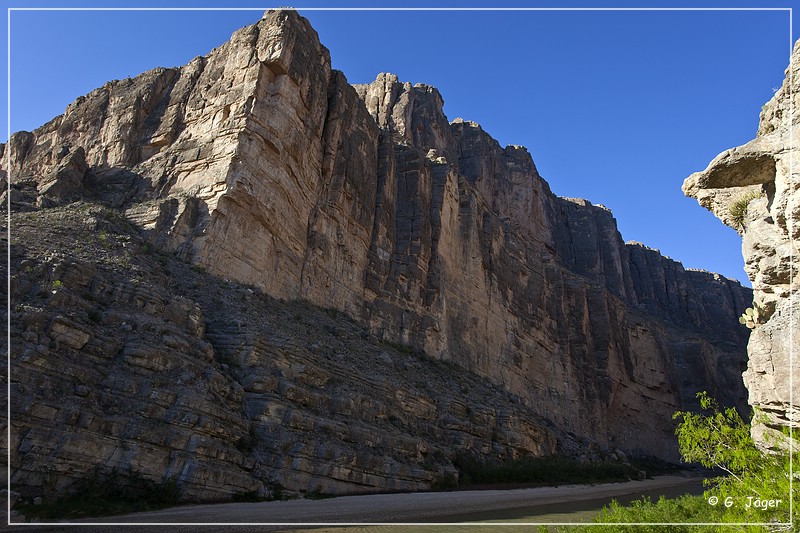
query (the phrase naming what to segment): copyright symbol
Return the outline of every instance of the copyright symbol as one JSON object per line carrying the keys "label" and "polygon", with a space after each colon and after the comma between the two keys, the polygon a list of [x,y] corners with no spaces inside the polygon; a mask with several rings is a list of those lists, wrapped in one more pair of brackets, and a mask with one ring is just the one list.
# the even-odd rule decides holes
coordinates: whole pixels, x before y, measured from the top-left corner
{"label": "copyright symbol", "polygon": [[716,506],[717,505],[719,501],[718,497],[714,496],[713,496],[708,499],[708,503],[712,506]]}

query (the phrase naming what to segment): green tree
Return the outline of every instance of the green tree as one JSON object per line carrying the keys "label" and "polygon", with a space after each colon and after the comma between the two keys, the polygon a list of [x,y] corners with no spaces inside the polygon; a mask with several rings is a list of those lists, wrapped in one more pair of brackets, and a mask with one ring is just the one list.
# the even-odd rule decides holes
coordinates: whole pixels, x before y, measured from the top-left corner
{"label": "green tree", "polygon": [[[722,469],[732,480],[741,483],[745,480],[750,480],[761,468],[762,461],[771,459],[763,455],[755,445],[751,437],[749,424],[745,422],[734,408],[721,409],[717,403],[703,391],[698,396],[701,407],[710,414],[701,414],[689,412],[677,412],[672,418],[681,420],[676,430],[680,451],[685,461],[691,463],[699,463],[708,468]],[[726,477],[711,479],[712,483],[725,483]]]}
{"label": "green tree", "polygon": [[[796,461],[800,456],[797,452],[797,442],[787,430],[779,447],[787,451],[779,453],[767,453],[758,449],[751,437],[750,426],[733,408],[723,409],[705,393],[699,393],[698,397],[704,413],[678,412],[673,417],[679,421],[676,432],[681,453],[685,461],[716,469],[724,474],[706,481],[707,489],[703,496],[684,496],[673,500],[661,499],[655,503],[646,498],[635,502],[628,506],[622,506],[615,502],[601,512],[595,521],[601,524],[592,528],[593,532],[613,532],[626,530],[620,523],[647,523],[652,525],[638,526],[636,531],[665,532],[796,531],[800,523],[799,503],[795,497],[794,507],[790,505],[790,492],[799,493],[797,483],[800,479],[792,470],[792,457]],[[682,523],[718,523],[726,525],[677,525]]]}

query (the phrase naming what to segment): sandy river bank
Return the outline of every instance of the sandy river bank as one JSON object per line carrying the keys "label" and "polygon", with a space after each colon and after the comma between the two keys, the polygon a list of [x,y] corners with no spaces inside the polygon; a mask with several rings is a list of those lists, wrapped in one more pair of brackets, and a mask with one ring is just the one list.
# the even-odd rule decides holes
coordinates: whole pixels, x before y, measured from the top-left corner
{"label": "sandy river bank", "polygon": [[[245,532],[254,531],[291,531],[314,530],[318,533],[329,531],[443,531],[435,526],[367,526],[375,523],[450,524],[448,531],[466,530],[475,531],[475,526],[462,526],[455,529],[455,523],[474,522],[544,522],[589,520],[595,511],[614,498],[624,501],[636,498],[643,494],[656,498],[661,493],[669,497],[688,492],[698,493],[701,489],[701,479],[676,476],[661,476],[650,480],[592,485],[576,485],[505,490],[492,490],[346,496],[321,500],[298,500],[252,503],[230,503],[211,505],[189,505],[156,511],[81,521],[82,527],[51,524],[35,527],[34,531],[118,531],[126,529],[145,532],[165,531],[187,532],[200,530]],[[9,527],[6,531],[32,531],[29,526]],[[574,520],[558,519],[562,516],[573,516]],[[136,523],[127,528],[123,523]]]}

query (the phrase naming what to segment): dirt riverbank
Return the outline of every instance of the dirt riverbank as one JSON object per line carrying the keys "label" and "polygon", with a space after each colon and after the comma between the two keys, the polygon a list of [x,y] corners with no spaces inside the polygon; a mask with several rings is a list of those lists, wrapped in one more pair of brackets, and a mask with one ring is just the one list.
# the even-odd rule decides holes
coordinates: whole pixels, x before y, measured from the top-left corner
{"label": "dirt riverbank", "polygon": [[[341,532],[346,529],[328,526],[350,524],[346,531],[411,531],[434,530],[435,526],[419,527],[398,525],[413,523],[462,523],[468,521],[499,521],[505,516],[516,522],[527,516],[546,515],[571,504],[577,510],[582,502],[590,506],[614,499],[630,499],[642,494],[697,492],[701,479],[677,476],[661,476],[650,480],[592,485],[575,485],[507,490],[491,490],[346,496],[322,500],[299,500],[253,503],[230,503],[211,505],[190,505],[150,512],[80,521],[87,531],[119,531],[123,523],[135,523],[136,532],[174,531],[179,532],[197,531],[202,524],[210,524],[201,530],[246,532],[263,531],[315,530],[319,533],[326,530]],[[81,527],[49,524],[34,528],[38,531],[52,532],[85,530]],[[12,526],[5,531],[30,531],[30,525],[18,527]],[[368,526],[376,523],[393,523],[382,527]],[[224,524],[248,524],[228,527]]]}

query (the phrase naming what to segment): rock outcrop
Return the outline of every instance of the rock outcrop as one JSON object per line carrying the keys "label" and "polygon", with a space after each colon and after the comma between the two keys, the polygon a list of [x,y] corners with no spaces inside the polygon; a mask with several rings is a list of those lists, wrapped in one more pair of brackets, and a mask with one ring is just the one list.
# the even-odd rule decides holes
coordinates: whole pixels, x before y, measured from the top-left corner
{"label": "rock outcrop", "polygon": [[716,157],[704,171],[695,173],[686,179],[683,186],[685,194],[696,199],[726,224],[736,229],[741,234],[745,269],[753,285],[755,306],[762,311],[748,342],[748,367],[743,377],[749,393],[749,402],[767,417],[753,426],[754,437],[765,448],[776,446],[779,441],[775,432],[800,421],[800,382],[790,377],[800,375],[800,364],[796,355],[800,352],[800,336],[796,335],[800,304],[799,286],[800,243],[800,205],[797,201],[800,185],[799,172],[791,165],[800,155],[796,145],[800,132],[800,113],[798,109],[800,86],[800,45],[796,43],[783,85],[762,109],[756,138],[744,145],[727,150]]}
{"label": "rock outcrop", "polygon": [[[90,467],[91,459],[145,470],[150,477],[180,476],[194,498],[219,498],[224,492],[267,490],[271,478],[290,488],[341,492],[431,487],[435,476],[452,474],[452,449],[498,456],[557,453],[577,442],[594,442],[597,447],[677,459],[672,412],[696,407],[695,392],[707,390],[726,404],[746,407],[741,378],[748,332],[736,320],[752,300],[751,291],[718,275],[689,269],[638,243],[623,243],[611,212],[584,200],[555,197],[523,146],[502,147],[476,123],[446,119],[438,90],[382,73],[372,84],[350,86],[342,73],[330,69],[329,55],[306,20],[291,11],[272,11],[220,47],[180,68],[154,70],[128,80],[111,82],[71,104],[63,115],[36,130],[12,135],[2,169],[18,224],[62,212],[65,228],[75,224],[75,199],[103,204],[134,225],[125,239],[145,239],[135,246],[171,253],[217,280],[232,280],[275,299],[302,301],[349,315],[372,342],[354,339],[351,347],[314,348],[315,328],[275,333],[272,322],[250,323],[240,309],[212,302],[201,305],[165,280],[142,291],[141,278],[117,279],[69,256],[53,259],[20,242],[13,268],[23,268],[13,294],[12,377],[24,389],[12,395],[12,481],[27,486],[42,486],[47,476],[33,474],[48,464],[63,464],[63,484]],[[71,288],[68,297],[23,272],[26,252],[32,269]],[[86,381],[67,403],[43,393],[58,382],[64,394]],[[422,363],[404,362],[402,347],[425,351]],[[143,259],[136,271],[159,267]],[[401,347],[402,351],[375,349],[376,344]],[[81,446],[95,452],[78,458]],[[159,441],[143,443],[143,433]],[[86,314],[99,305],[102,315]]]}

